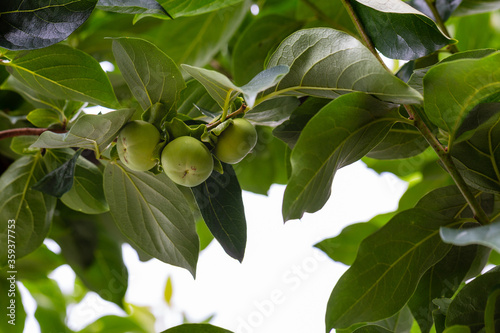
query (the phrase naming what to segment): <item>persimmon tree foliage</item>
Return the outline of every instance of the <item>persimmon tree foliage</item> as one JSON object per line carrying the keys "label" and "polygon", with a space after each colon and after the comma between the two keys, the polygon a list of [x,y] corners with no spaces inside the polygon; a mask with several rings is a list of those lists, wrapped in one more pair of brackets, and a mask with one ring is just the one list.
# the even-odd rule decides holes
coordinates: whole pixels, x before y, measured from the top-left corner
{"label": "persimmon tree foliage", "polygon": [[[247,234],[241,190],[265,194],[273,183],[286,184],[282,210],[284,222],[320,210],[329,198],[336,170],[360,160],[379,173],[391,172],[410,183],[396,210],[347,227],[337,236],[315,244],[334,260],[351,266],[334,287],[325,311],[326,332],[500,332],[500,324],[500,234],[500,52],[500,0],[260,0],[255,3],[242,0],[60,0],[55,2],[36,0],[3,0],[0,5],[0,258],[2,290],[8,290],[8,270],[13,270],[37,302],[36,317],[43,332],[70,332],[65,323],[66,306],[79,301],[89,290],[123,308],[128,274],[122,259],[121,245],[128,242],[145,261],[154,258],[186,269],[195,277],[199,253],[214,238],[233,259],[243,261]],[[133,314],[127,317],[105,316],[79,332],[151,332],[151,325]],[[77,273],[78,294],[65,296],[47,275],[65,262]],[[17,291],[17,326],[2,319],[1,332],[22,331],[26,315]],[[165,332],[229,332],[207,324],[184,324]],[[15,256],[8,248],[10,220],[15,220]],[[56,255],[42,243],[48,238],[58,243],[62,252]],[[389,70],[381,55],[393,60],[395,70]],[[98,114],[88,114],[91,106],[103,106]],[[2,293],[2,310],[10,304]]]}

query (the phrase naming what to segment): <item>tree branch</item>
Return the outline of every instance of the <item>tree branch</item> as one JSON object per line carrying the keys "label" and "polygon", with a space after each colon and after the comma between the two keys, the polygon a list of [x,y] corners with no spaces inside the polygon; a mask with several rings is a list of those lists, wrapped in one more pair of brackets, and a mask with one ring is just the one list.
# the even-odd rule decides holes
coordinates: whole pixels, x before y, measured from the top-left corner
{"label": "tree branch", "polygon": [[[19,136],[37,135],[41,135],[44,132],[50,130],[46,128],[13,128],[15,129],[11,129],[0,131],[0,140],[12,137]],[[64,130],[51,130],[52,132],[59,133],[64,133],[68,131]]]}
{"label": "tree branch", "polygon": [[[227,119],[237,116],[237,115],[245,112],[246,106],[245,104],[242,104],[240,108],[237,110],[227,115],[224,120]],[[216,127],[224,121],[222,119],[218,119],[218,120],[212,123],[207,124],[207,130],[209,131]]]}

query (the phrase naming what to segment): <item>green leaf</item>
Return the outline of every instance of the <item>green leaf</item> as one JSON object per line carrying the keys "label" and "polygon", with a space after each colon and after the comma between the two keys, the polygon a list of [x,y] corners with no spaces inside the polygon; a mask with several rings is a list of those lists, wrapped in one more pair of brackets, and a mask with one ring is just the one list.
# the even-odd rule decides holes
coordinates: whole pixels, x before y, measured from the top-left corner
{"label": "green leaf", "polygon": [[477,250],[477,246],[473,246],[463,247],[453,246],[444,258],[426,272],[422,277],[415,292],[409,301],[408,304],[423,333],[429,333],[433,324],[433,318],[432,313],[436,308],[432,300],[441,297],[451,298],[464,280],[476,256]]}
{"label": "green leaf", "polygon": [[31,188],[42,192],[53,196],[59,198],[70,190],[73,185],[73,180],[76,166],[76,162],[82,151],[78,149],[78,151],[74,153],[72,157],[61,165],[47,174],[35,184]]}
{"label": "green leaf", "polygon": [[375,225],[366,221],[365,223],[358,223],[350,225],[344,228],[338,236],[324,240],[314,245],[316,247],[324,252],[332,259],[336,261],[341,262],[347,265],[352,265],[356,257],[360,243],[367,237],[380,228]]}
{"label": "green leaf", "polygon": [[42,49],[19,53],[14,53],[14,57],[9,63],[5,64],[10,73],[23,84],[36,91],[49,97],[57,99],[66,99],[84,102],[88,102],[112,108],[117,107],[118,103],[108,78],[97,61],[89,55],[81,51],[62,44],[58,44]]}
{"label": "green leaf", "polygon": [[[47,235],[57,199],[30,188],[46,174],[41,155],[37,154],[22,157],[10,165],[0,178],[0,219],[3,221],[15,220],[15,233],[10,232],[10,235],[15,236],[16,254],[16,258],[20,258],[32,252],[41,245]],[[8,244],[8,231],[7,222],[0,224],[0,243],[4,244]],[[0,250],[0,266],[4,266],[7,261],[7,246],[3,246]]]}
{"label": "green leaf", "polygon": [[283,206],[283,217],[285,221],[302,217],[304,212],[314,212],[321,209],[330,196],[332,182],[336,171],[342,167],[357,161],[381,141],[398,117],[393,105],[389,105],[363,93],[353,93],[339,98],[331,102],[317,113],[308,123],[302,132],[300,137],[291,154],[292,173],[285,191]]}
{"label": "green leaf", "polygon": [[160,333],[231,333],[233,332],[208,324],[184,324],[166,330]]}
{"label": "green leaf", "polygon": [[[447,21],[451,15],[456,9],[460,4],[463,0],[436,0],[434,4],[439,14],[439,16],[443,22]],[[433,20],[436,21],[433,13],[429,6],[425,0],[412,0],[407,3],[415,8]]]}
{"label": "green leaf", "polygon": [[98,157],[115,138],[120,130],[132,116],[135,110],[131,109],[123,109],[100,115],[92,115],[86,114],[79,118],[67,133],[59,134],[53,132],[47,131],[41,134],[37,141],[30,147],[34,148],[66,148],[75,147],[94,150]]}
{"label": "green leaf", "polygon": [[363,326],[353,331],[353,333],[388,333],[393,332],[387,329],[377,325],[365,325],[367,326]]}
{"label": "green leaf", "polygon": [[199,116],[203,116],[205,114],[202,112],[211,113],[211,120],[215,117],[215,113],[220,112],[218,105],[213,99],[207,92],[203,85],[194,79],[187,82],[187,88],[182,91],[181,94],[178,108],[177,110],[178,114],[184,114],[192,118],[195,118]]}
{"label": "green leaf", "polygon": [[258,126],[256,128],[258,135],[258,140],[256,145],[253,149],[244,159],[233,166],[241,186],[243,190],[249,191],[260,194],[267,195],[272,184],[284,184],[288,181],[287,168],[287,155],[288,147],[281,141],[273,137],[270,128]]}
{"label": "green leaf", "polygon": [[442,332],[445,333],[469,333],[471,332],[469,327],[468,326],[460,325],[453,325],[455,326],[448,327]]}
{"label": "green leaf", "polygon": [[463,0],[460,5],[454,13],[454,15],[460,16],[476,14],[486,12],[490,12],[495,10],[500,9],[500,3],[495,0]]}
{"label": "green leaf", "polygon": [[21,50],[43,48],[59,42],[65,39],[81,25],[85,22],[92,12],[98,0],[61,0],[53,3],[34,0],[23,1],[17,0],[13,1],[4,2],[0,11],[0,46],[12,50]]}
{"label": "green leaf", "polygon": [[395,123],[392,127],[386,137],[374,148],[365,156],[378,159],[397,159],[408,158],[419,154],[429,147],[429,145],[417,128],[411,125],[403,123]]}
{"label": "green leaf", "polygon": [[211,232],[229,256],[241,262],[243,259],[246,245],[247,233],[246,222],[243,203],[241,195],[241,189],[231,164],[222,164],[224,173],[220,174],[215,171],[204,183],[192,188],[193,193],[204,220]]}
{"label": "green leaf", "polygon": [[26,256],[16,261],[18,275],[17,276],[18,280],[30,280],[34,281],[45,278],[48,275],[54,270],[65,263],[61,255],[50,251],[43,243],[38,249]]}
{"label": "green leaf", "polygon": [[460,229],[441,228],[440,233],[442,240],[446,243],[461,246],[475,244],[483,245],[491,248],[500,253],[500,222],[496,222],[488,225],[473,227],[475,228]]}
{"label": "green leaf", "polygon": [[256,19],[239,35],[232,54],[232,62],[231,66],[235,84],[242,85],[248,82],[264,68],[265,60],[269,53],[275,49],[281,41],[300,27],[302,23],[284,16],[278,15],[265,15]]}
{"label": "green leaf", "polygon": [[387,57],[394,59],[399,59],[410,60],[420,58],[440,49],[449,44],[453,43],[438,27],[434,21],[409,5],[404,2],[397,0],[389,0],[384,2],[371,0],[357,0],[352,2],[353,7],[363,25],[364,29],[378,50]]}
{"label": "green leaf", "polygon": [[[73,185],[69,191],[63,195],[60,199],[65,205],[74,210],[87,214],[98,214],[110,210],[104,196],[102,171],[93,163],[83,157],[79,157],[76,161],[76,166],[74,176]],[[48,166],[49,170],[55,169],[59,165],[73,156],[73,150],[69,149],[48,149],[44,157],[45,162]]]}
{"label": "green leaf", "polygon": [[166,105],[167,111],[175,107],[176,103],[179,98],[180,91],[186,87],[182,75],[174,62],[163,52],[155,45],[145,40],[134,38],[120,38],[113,40],[113,53],[119,68],[130,89],[143,109],[146,110],[157,103],[162,103]]}
{"label": "green leaf", "polygon": [[101,317],[78,332],[79,333],[99,333],[103,332],[110,333],[121,333],[125,332],[132,333],[148,333],[148,330],[135,318],[131,316],[125,317],[111,315]]}
{"label": "green leaf", "polygon": [[[288,144],[291,149],[294,147],[302,131],[310,119],[331,101],[327,99],[314,98],[310,97],[297,108],[293,111],[288,120],[284,122],[273,130],[273,135]],[[279,99],[274,99],[270,101],[279,101]],[[267,103],[265,102],[259,105],[263,105]]]}
{"label": "green leaf", "polygon": [[51,109],[62,113],[64,107],[65,101],[59,98],[52,98],[42,94],[36,91],[25,85],[10,74],[8,80],[3,84],[2,88],[17,92],[19,94],[29,103],[33,105],[34,107],[42,109]]}
{"label": "green leaf", "polygon": [[119,13],[128,14],[153,14],[166,17],[171,17],[160,4],[155,0],[99,0],[96,7],[101,10]]}
{"label": "green leaf", "polygon": [[27,114],[27,118],[34,126],[42,128],[47,128],[54,125],[62,125],[61,118],[61,114],[55,110],[47,109],[36,109]]}
{"label": "green leaf", "polygon": [[[422,104],[422,97],[419,93],[385,70],[373,54],[355,38],[343,32],[327,28],[312,28],[295,32],[283,41],[271,57],[267,65],[267,69],[279,65],[286,65],[290,67],[290,71],[271,92],[271,96],[282,94],[307,95],[326,98],[335,98],[340,95],[355,91],[362,91],[373,95],[384,101],[408,104]],[[379,84],[384,81],[384,85]]]}
{"label": "green leaf", "polygon": [[14,152],[21,155],[30,154],[35,154],[37,153],[41,150],[37,148],[30,148],[30,147],[38,138],[39,137],[35,135],[33,136],[17,136],[12,138],[10,146],[10,149]]}
{"label": "green leaf", "polygon": [[[455,297],[449,306],[446,321],[446,326],[461,325],[468,326],[472,332],[479,332],[484,326],[484,318],[487,300],[494,287],[497,286],[500,279],[500,272],[498,268],[494,268],[465,285]],[[500,307],[496,306],[494,314],[496,321],[500,321]]]}
{"label": "green leaf", "polygon": [[249,82],[245,85],[239,88],[242,93],[249,108],[253,108],[257,95],[261,92],[276,85],[284,75],[286,75],[289,71],[289,67],[284,65],[277,65],[279,66],[271,67],[259,73]]}
{"label": "green leaf", "polygon": [[195,0],[187,2],[182,0],[159,0],[160,4],[175,18],[185,16],[193,16],[203,14],[209,12],[215,11],[229,6],[237,4],[242,2],[244,0]]}
{"label": "green leaf", "polygon": [[125,236],[138,247],[148,254],[160,260],[170,264],[185,268],[194,276],[198,257],[199,245],[198,237],[196,233],[194,219],[188,204],[184,196],[172,181],[163,173],[156,175],[146,172],[131,172],[119,164],[110,163],[106,165],[104,173],[104,183],[105,195],[112,215],[118,227]]}
{"label": "green leaf", "polygon": [[172,281],[170,277],[170,275],[167,279],[165,286],[164,293],[164,298],[166,302],[170,307],[171,304],[171,300],[173,292]]}
{"label": "green leaf", "polygon": [[452,146],[453,142],[456,137],[456,133],[469,112],[478,104],[486,101],[491,102],[499,102],[500,78],[500,67],[497,65],[500,60],[500,51],[479,59],[466,59],[448,62],[440,64],[430,69],[424,77],[424,87],[425,111],[430,120],[440,128],[448,132],[449,136],[449,145]]}
{"label": "green leaf", "polygon": [[477,121],[480,125],[474,130],[475,132],[468,140],[457,143],[452,147],[452,152],[457,168],[469,185],[477,189],[495,193],[500,193],[500,174],[499,170],[500,160],[500,155],[498,151],[500,140],[500,109],[497,105],[493,110],[481,110],[477,115]]}
{"label": "green leaf", "polygon": [[249,120],[256,125],[275,127],[279,125],[288,119],[293,111],[298,107],[300,103],[298,99],[294,97],[282,97],[265,101],[246,112],[245,119]]}
{"label": "green leaf", "polygon": [[[439,214],[416,208],[399,213],[393,218],[386,225],[363,241],[359,249],[357,257],[354,263],[340,279],[333,290],[328,303],[326,316],[327,332],[332,328],[346,328],[356,323],[379,320],[391,316],[402,308],[414,292],[421,277],[427,270],[444,257],[451,247],[441,242],[439,238],[439,227],[452,224],[452,220],[445,218]],[[385,300],[374,307],[375,300]]]}

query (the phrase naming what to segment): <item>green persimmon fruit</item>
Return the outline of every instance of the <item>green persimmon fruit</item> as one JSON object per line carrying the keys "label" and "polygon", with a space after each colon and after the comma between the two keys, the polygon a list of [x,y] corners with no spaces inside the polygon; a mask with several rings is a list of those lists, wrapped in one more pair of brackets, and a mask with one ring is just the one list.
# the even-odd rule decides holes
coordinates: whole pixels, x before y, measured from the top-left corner
{"label": "green persimmon fruit", "polygon": [[119,157],[122,163],[130,169],[136,171],[145,171],[154,167],[157,162],[153,155],[156,147],[160,140],[160,134],[156,127],[150,123],[140,120],[134,120],[125,125],[118,135],[117,144],[117,149]]}
{"label": "green persimmon fruit", "polygon": [[161,161],[164,171],[171,180],[180,185],[190,187],[196,186],[202,183],[211,175],[213,168],[213,159],[211,154],[207,147],[200,141],[192,137],[187,136],[183,136],[175,139],[167,144],[161,155]]}
{"label": "green persimmon fruit", "polygon": [[241,118],[237,118],[219,135],[215,150],[215,154],[220,161],[227,163],[234,164],[242,160],[254,147],[257,141],[257,133],[255,128],[248,120]]}

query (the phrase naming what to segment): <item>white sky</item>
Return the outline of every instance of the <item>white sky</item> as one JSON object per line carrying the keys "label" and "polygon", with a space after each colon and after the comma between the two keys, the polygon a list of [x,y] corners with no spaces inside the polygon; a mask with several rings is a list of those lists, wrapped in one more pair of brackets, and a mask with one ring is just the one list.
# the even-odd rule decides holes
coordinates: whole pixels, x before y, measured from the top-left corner
{"label": "white sky", "polygon": [[[330,293],[337,280],[346,269],[344,265],[333,262],[313,246],[317,242],[336,235],[347,225],[368,220],[374,215],[396,209],[398,201],[408,185],[390,174],[378,175],[359,162],[339,170],[333,184],[332,197],[321,211],[313,214],[306,214],[301,221],[282,222],[281,209],[284,186],[273,186],[268,197],[243,192],[248,228],[248,239],[245,257],[242,264],[227,256],[216,241],[200,254],[196,280],[185,270],[153,260],[146,263],[139,262],[134,250],[124,246],[124,257],[129,270],[129,287],[125,301],[136,305],[150,306],[157,319],[155,329],[159,332],[182,323],[181,313],[185,313],[192,322],[198,322],[215,313],[211,323],[237,333],[263,333],[276,332],[299,333],[324,333],[324,314]],[[90,294],[79,304],[68,309],[69,327],[77,331],[100,316],[107,314],[124,314],[115,305],[101,300],[94,294]],[[71,292],[74,279],[72,271],[66,266],[56,270],[51,276],[57,280],[65,291]],[[163,298],[165,282],[168,276],[172,277],[173,287],[172,307],[168,308]],[[38,326],[31,318],[24,332],[35,333],[40,332]],[[34,305],[28,305],[28,314],[33,313]]]}

